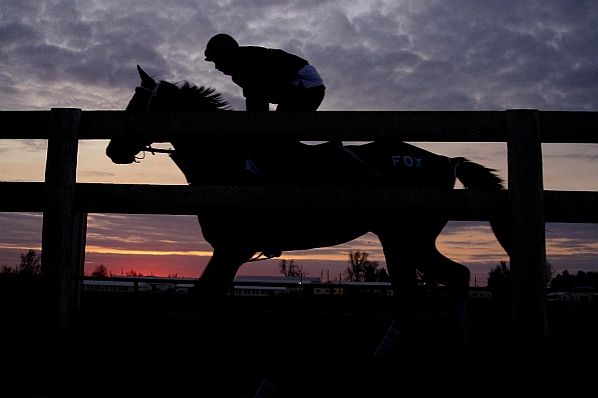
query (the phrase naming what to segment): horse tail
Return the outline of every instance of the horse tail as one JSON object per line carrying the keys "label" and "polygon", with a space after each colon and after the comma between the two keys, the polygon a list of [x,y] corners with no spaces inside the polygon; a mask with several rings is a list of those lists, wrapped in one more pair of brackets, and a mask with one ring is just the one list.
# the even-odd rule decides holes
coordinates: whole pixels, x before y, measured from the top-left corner
{"label": "horse tail", "polygon": [[[497,175],[497,171],[471,161],[465,158],[453,158],[452,161],[455,165],[456,178],[468,189],[499,190],[505,190],[504,181]],[[497,239],[505,251],[509,254],[511,245],[509,216],[507,206],[501,206],[490,219],[490,223],[493,231]]]}

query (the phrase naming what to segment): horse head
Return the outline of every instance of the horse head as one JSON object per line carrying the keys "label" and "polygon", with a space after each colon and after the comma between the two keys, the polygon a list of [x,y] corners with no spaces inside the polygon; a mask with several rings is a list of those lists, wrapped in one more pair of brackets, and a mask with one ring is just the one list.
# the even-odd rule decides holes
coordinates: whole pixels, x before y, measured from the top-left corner
{"label": "horse head", "polygon": [[[141,141],[125,135],[120,135],[112,139],[106,149],[107,156],[116,164],[129,164],[136,161],[136,156],[150,143]],[[141,85],[136,88],[134,94],[126,108],[126,111],[135,112],[146,111],[150,109],[152,100],[157,94],[160,85],[152,78],[138,65],[137,67],[141,80]]]}
{"label": "horse head", "polygon": [[[157,82],[144,71],[138,64],[137,69],[141,80],[141,84],[136,89],[126,108],[126,112],[167,111],[200,111],[223,110],[228,108],[228,104],[222,100],[220,94],[211,88],[197,87],[185,82],[179,85],[163,81]],[[129,164],[135,162],[137,154],[150,145],[152,141],[141,141],[137,138],[129,137],[125,134],[113,138],[106,149],[106,154],[116,164]]]}

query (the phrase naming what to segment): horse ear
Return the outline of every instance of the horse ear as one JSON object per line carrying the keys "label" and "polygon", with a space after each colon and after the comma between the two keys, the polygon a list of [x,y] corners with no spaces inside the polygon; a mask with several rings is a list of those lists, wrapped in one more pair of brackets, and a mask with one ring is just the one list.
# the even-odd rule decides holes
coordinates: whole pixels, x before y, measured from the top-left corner
{"label": "horse ear", "polygon": [[149,89],[153,89],[156,84],[155,80],[148,75],[138,64],[137,68],[142,81],[141,86]]}

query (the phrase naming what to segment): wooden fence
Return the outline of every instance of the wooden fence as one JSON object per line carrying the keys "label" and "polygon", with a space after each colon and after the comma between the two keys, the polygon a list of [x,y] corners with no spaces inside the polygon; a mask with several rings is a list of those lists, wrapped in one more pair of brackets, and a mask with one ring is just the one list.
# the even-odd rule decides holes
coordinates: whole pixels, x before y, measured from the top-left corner
{"label": "wooden fence", "polygon": [[[510,259],[513,284],[513,325],[517,341],[528,346],[544,346],[548,341],[543,273],[545,266],[545,222],[598,223],[598,192],[545,191],[543,187],[541,143],[597,143],[598,112],[550,112],[531,110],[438,112],[322,112],[297,114],[229,112],[153,114],[133,114],[122,111],[82,111],[78,109],[53,109],[49,111],[26,111],[0,112],[0,139],[48,139],[45,182],[0,182],[0,211],[19,212],[43,212],[42,251],[42,273],[47,287],[50,321],[57,330],[66,331],[79,299],[85,245],[86,213],[195,214],[212,209],[239,208],[255,211],[265,210],[361,213],[387,211],[408,214],[422,209],[444,215],[453,220],[487,221],[499,204],[509,204],[511,211],[511,225],[514,244]],[[156,142],[168,142],[173,136],[200,135],[207,140],[249,138],[276,139],[282,134],[286,138],[306,141],[334,140],[355,141],[390,140],[420,142],[507,142],[509,192],[490,192],[470,190],[413,190],[388,188],[330,187],[171,186],[76,183],[78,139],[109,139],[125,130],[129,133],[149,138]]]}

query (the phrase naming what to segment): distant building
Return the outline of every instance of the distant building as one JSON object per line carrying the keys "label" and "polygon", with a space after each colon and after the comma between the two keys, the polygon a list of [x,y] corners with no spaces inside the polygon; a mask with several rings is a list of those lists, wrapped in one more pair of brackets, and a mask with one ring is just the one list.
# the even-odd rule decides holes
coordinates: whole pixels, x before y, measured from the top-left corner
{"label": "distant building", "polygon": [[261,283],[272,283],[291,284],[295,284],[299,285],[304,284],[320,284],[321,281],[319,277],[295,277],[273,276],[237,276],[234,280],[235,283],[250,283],[254,282]]}
{"label": "distant building", "polygon": [[577,302],[581,303],[598,302],[598,292],[592,291],[584,291],[584,289],[581,289],[577,291],[567,292],[552,292],[547,295],[547,300],[551,302]]}
{"label": "distant building", "polygon": [[285,294],[287,293],[288,288],[283,287],[267,286],[234,286],[234,296],[253,297],[273,297]]}
{"label": "distant building", "polygon": [[474,287],[475,288],[470,288],[469,293],[469,298],[472,299],[491,299],[492,297],[492,292],[484,288]]}
{"label": "distant building", "polygon": [[337,289],[339,290],[339,294],[345,296],[351,295],[352,296],[384,297],[392,297],[394,293],[390,282],[361,282],[343,281]]}
{"label": "distant building", "polygon": [[[110,292],[114,292],[125,293],[129,292],[133,293],[135,290],[135,281],[113,281],[109,280],[83,280],[83,291]],[[144,292],[151,291],[152,289],[151,285],[143,282],[138,282],[138,292]]]}
{"label": "distant building", "polygon": [[312,277],[288,277],[266,276],[237,276],[234,280],[234,285],[232,293],[237,296],[268,297],[279,296],[285,294],[297,294],[302,292],[312,284],[320,284],[320,278]]}
{"label": "distant building", "polygon": [[190,293],[195,284],[191,283],[182,283],[180,284],[176,284],[175,287],[175,292],[177,293],[181,293],[185,294]]}
{"label": "distant building", "polygon": [[[245,297],[276,297],[284,295],[310,295],[319,297],[332,296],[365,297],[392,297],[394,293],[390,282],[366,282],[336,281],[329,283],[321,283],[321,279],[317,277],[252,276],[236,276],[229,294]],[[116,277],[99,280],[93,279],[83,281],[83,291],[110,292],[135,292],[135,284],[137,284],[137,291],[145,293],[173,293],[186,294],[190,293],[197,279],[193,278],[165,278],[143,277]],[[580,289],[576,291],[568,292],[552,292],[547,295],[547,300],[553,302],[598,302],[598,293],[593,289]],[[492,292],[483,287],[470,287],[469,294],[469,299],[492,299]]]}

